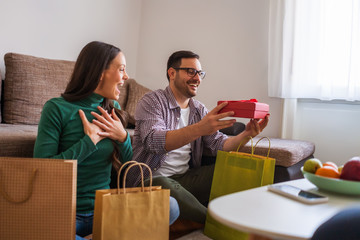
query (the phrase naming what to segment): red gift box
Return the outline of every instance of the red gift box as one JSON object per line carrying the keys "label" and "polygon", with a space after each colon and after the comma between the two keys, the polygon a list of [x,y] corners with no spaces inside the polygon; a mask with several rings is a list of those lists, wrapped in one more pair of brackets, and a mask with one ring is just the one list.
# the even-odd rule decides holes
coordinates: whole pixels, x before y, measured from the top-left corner
{"label": "red gift box", "polygon": [[264,103],[260,103],[255,99],[251,99],[249,100],[227,101],[218,101],[218,105],[222,103],[223,102],[228,102],[228,104],[218,112],[221,113],[227,112],[231,111],[235,111],[233,117],[247,118],[251,118],[260,119],[265,117],[268,113],[269,109],[269,105]]}

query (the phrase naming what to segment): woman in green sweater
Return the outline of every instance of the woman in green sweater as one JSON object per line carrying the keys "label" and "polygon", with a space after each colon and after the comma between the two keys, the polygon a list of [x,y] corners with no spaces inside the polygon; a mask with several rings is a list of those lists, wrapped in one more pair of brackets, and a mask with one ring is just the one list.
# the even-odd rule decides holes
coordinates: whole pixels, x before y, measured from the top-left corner
{"label": "woman in green sweater", "polygon": [[[51,99],[45,103],[39,124],[38,133],[34,149],[34,158],[77,159],[78,163],[77,182],[77,207],[76,226],[77,240],[92,233],[92,227],[95,196],[95,191],[99,189],[108,189],[109,185],[112,165],[117,166],[132,159],[133,153],[130,138],[124,127],[126,123],[126,113],[120,110],[120,106],[117,101],[120,93],[119,87],[129,78],[125,70],[126,64],[125,56],[117,47],[101,42],[90,42],[81,51],[75,64],[73,73],[64,93],[60,97]],[[178,212],[171,217],[177,217]]]}

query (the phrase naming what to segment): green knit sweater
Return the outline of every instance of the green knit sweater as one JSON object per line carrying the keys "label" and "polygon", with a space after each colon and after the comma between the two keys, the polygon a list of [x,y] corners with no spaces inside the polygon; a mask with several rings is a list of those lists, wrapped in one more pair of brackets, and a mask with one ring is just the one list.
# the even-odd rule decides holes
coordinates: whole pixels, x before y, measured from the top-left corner
{"label": "green knit sweater", "polygon": [[[95,190],[100,189],[109,189],[111,170],[111,158],[114,146],[111,140],[106,138],[99,142],[95,145],[88,136],[84,134],[83,125],[77,110],[82,109],[90,122],[94,119],[90,112],[93,111],[101,114],[97,108],[103,100],[102,96],[94,93],[87,98],[83,100],[75,102],[69,102],[61,97],[52,99],[46,102],[44,106],[39,124],[38,133],[34,149],[34,158],[41,158],[66,159],[76,159],[78,164],[77,177],[77,213],[90,213],[94,211]],[[117,142],[121,155],[121,161],[125,162],[132,159],[133,153],[129,135],[124,143]],[[114,101],[114,106],[120,108],[118,102]]]}

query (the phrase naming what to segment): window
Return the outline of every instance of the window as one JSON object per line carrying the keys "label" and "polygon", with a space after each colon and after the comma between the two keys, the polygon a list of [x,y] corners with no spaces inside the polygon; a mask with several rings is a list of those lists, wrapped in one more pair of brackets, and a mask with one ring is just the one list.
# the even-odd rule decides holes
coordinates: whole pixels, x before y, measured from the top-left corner
{"label": "window", "polygon": [[270,0],[269,52],[269,70],[268,74],[269,96],[284,98],[312,98],[324,100],[332,100],[336,99],[352,101],[360,99],[360,0]]}

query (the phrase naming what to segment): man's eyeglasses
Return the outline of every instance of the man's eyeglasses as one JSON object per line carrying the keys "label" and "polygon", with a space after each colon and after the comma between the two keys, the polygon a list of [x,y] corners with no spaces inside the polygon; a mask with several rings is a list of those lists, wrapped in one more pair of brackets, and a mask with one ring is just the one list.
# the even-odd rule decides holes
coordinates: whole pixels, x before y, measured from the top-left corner
{"label": "man's eyeglasses", "polygon": [[203,79],[204,79],[206,74],[204,71],[193,69],[195,68],[173,68],[176,70],[185,70],[187,73],[189,77],[193,77],[197,74],[199,74],[200,78]]}

